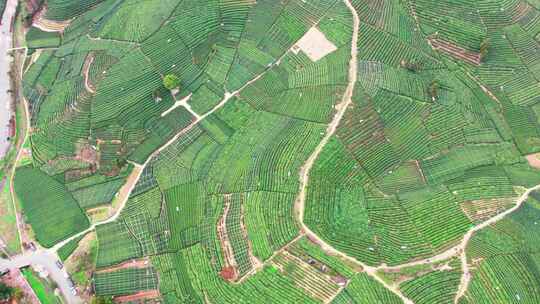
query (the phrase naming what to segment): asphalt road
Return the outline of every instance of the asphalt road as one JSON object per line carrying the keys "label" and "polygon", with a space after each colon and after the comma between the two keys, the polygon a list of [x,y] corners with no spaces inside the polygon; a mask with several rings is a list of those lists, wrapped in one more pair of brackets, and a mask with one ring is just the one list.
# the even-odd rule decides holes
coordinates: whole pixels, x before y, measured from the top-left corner
{"label": "asphalt road", "polygon": [[3,158],[10,144],[8,140],[9,132],[9,120],[11,116],[10,103],[11,97],[7,92],[10,87],[10,78],[8,73],[12,59],[8,54],[8,49],[12,48],[12,39],[10,29],[11,20],[15,13],[17,2],[17,0],[7,0],[6,7],[3,17],[2,15],[2,23],[0,26],[0,159]]}
{"label": "asphalt road", "polygon": [[84,303],[81,298],[72,294],[70,286],[65,269],[61,269],[55,264],[58,259],[56,254],[50,251],[44,250],[39,250],[34,252],[28,251],[24,254],[13,257],[8,260],[4,259],[0,259],[0,270],[7,269],[21,268],[22,267],[31,265],[36,266],[40,266],[48,273],[48,277],[55,282],[62,293],[67,303],[72,304]]}

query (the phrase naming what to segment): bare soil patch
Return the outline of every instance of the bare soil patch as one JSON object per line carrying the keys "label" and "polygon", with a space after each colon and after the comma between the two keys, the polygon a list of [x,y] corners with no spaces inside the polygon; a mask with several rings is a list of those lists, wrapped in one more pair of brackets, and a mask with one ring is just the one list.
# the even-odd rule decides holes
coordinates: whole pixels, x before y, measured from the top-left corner
{"label": "bare soil patch", "polygon": [[[158,290],[150,290],[148,291],[142,291],[135,294],[123,296],[115,297],[114,300],[115,303],[137,303],[141,301],[145,303],[152,303],[147,300],[155,299],[160,297],[160,294]],[[158,303],[160,302],[155,302]]]}
{"label": "bare soil patch", "polygon": [[231,195],[227,193],[224,197],[224,209],[223,216],[219,219],[217,228],[218,236],[221,246],[223,252],[225,265],[221,272],[223,274],[223,278],[232,281],[236,281],[238,278],[237,263],[234,257],[232,246],[229,239],[227,232],[226,225],[226,220],[228,213],[230,209],[231,201]]}
{"label": "bare soil patch", "polygon": [[93,94],[97,91],[94,85],[89,78],[89,71],[92,64],[95,58],[93,53],[89,53],[85,60],[83,67],[84,82],[86,90],[91,93]]}
{"label": "bare soil patch", "polygon": [[304,53],[314,62],[318,61],[327,55],[337,50],[337,47],[330,41],[326,37],[320,30],[315,27],[313,27],[291,48],[292,52],[296,54],[300,51]]}
{"label": "bare soil patch", "polygon": [[526,158],[530,166],[534,168],[540,169],[540,153],[534,153],[536,154],[531,154],[526,156]]}
{"label": "bare soil patch", "polygon": [[150,264],[150,260],[147,258],[141,258],[143,259],[133,260],[127,261],[117,265],[107,268],[96,271],[98,273],[108,273],[117,271],[123,269],[134,268],[141,269],[148,268]]}
{"label": "bare soil patch", "polygon": [[33,17],[32,24],[34,27],[38,28],[43,31],[48,32],[63,32],[65,29],[70,24],[70,20],[62,21],[55,21],[47,19],[44,17],[46,13],[46,7],[42,6],[41,10],[36,13]]}
{"label": "bare soil patch", "polygon": [[433,48],[437,50],[447,54],[457,59],[459,59],[474,65],[480,65],[481,57],[479,53],[476,53],[459,46],[453,44],[444,40],[436,38],[428,38],[429,41]]}

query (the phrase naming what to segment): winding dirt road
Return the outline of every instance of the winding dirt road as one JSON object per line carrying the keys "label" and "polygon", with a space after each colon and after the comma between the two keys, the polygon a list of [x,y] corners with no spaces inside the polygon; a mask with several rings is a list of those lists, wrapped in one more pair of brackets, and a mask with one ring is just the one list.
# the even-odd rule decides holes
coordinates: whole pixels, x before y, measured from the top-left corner
{"label": "winding dirt road", "polygon": [[337,112],[330,123],[323,138],[300,170],[300,191],[295,203],[295,212],[302,229],[308,237],[317,241],[324,251],[332,255],[338,256],[362,267],[366,273],[376,280],[389,290],[398,296],[404,303],[409,304],[413,303],[410,299],[406,298],[397,288],[388,284],[376,274],[377,269],[369,266],[337,250],[323,240],[304,224],[304,215],[306,195],[306,191],[309,180],[309,174],[312,167],[324,147],[334,134],[340,122],[349,106],[352,102],[352,97],[357,79],[357,72],[358,42],[360,21],[356,10],[349,0],[344,0],[344,2],[353,15],[353,33],[351,43],[351,58],[349,63],[348,80],[348,85],[340,103],[336,106]]}

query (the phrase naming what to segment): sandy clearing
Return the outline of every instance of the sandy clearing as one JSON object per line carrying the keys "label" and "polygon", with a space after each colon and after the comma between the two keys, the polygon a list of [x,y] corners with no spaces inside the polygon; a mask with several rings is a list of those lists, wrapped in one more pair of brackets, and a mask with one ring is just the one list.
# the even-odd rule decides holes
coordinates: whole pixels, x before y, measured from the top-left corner
{"label": "sandy clearing", "polygon": [[300,51],[304,53],[314,62],[318,61],[327,55],[337,50],[337,47],[330,41],[326,37],[317,27],[312,27],[291,49],[292,52],[296,54]]}
{"label": "sandy clearing", "polygon": [[530,166],[534,168],[540,169],[540,153],[536,153],[534,154],[530,154],[526,156],[526,158]]}
{"label": "sandy clearing", "polygon": [[44,6],[34,17],[32,21],[32,26],[37,28],[45,32],[63,32],[68,25],[69,27],[70,21],[71,20],[61,21],[55,21],[47,19],[44,17],[46,13],[46,9]]}

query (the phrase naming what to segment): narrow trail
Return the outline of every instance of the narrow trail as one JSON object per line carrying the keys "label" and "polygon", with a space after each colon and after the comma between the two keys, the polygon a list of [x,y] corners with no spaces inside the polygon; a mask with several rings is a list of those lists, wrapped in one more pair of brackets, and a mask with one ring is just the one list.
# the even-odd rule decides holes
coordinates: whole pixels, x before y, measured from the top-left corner
{"label": "narrow trail", "polygon": [[315,240],[322,248],[326,252],[332,255],[338,256],[362,267],[366,273],[372,277],[380,283],[386,288],[398,296],[404,303],[409,304],[413,303],[410,299],[406,298],[397,288],[388,284],[376,274],[376,268],[368,266],[349,256],[337,250],[323,240],[304,224],[304,215],[306,195],[306,191],[309,180],[309,174],[312,167],[324,147],[328,142],[335,132],[347,109],[352,102],[352,97],[357,78],[357,72],[358,42],[360,21],[356,10],[349,0],[344,0],[344,2],[353,15],[353,32],[351,44],[351,58],[349,64],[348,78],[349,82],[341,101],[336,107],[337,112],[327,128],[325,135],[303,166],[300,171],[300,191],[295,203],[295,213],[303,230],[308,237]]}
{"label": "narrow trail", "polygon": [[93,62],[95,58],[93,55],[89,55],[85,60],[84,64],[83,65],[83,69],[84,84],[86,89],[89,93],[94,94],[96,93],[95,89],[92,86],[90,82],[89,75],[90,69]]}

